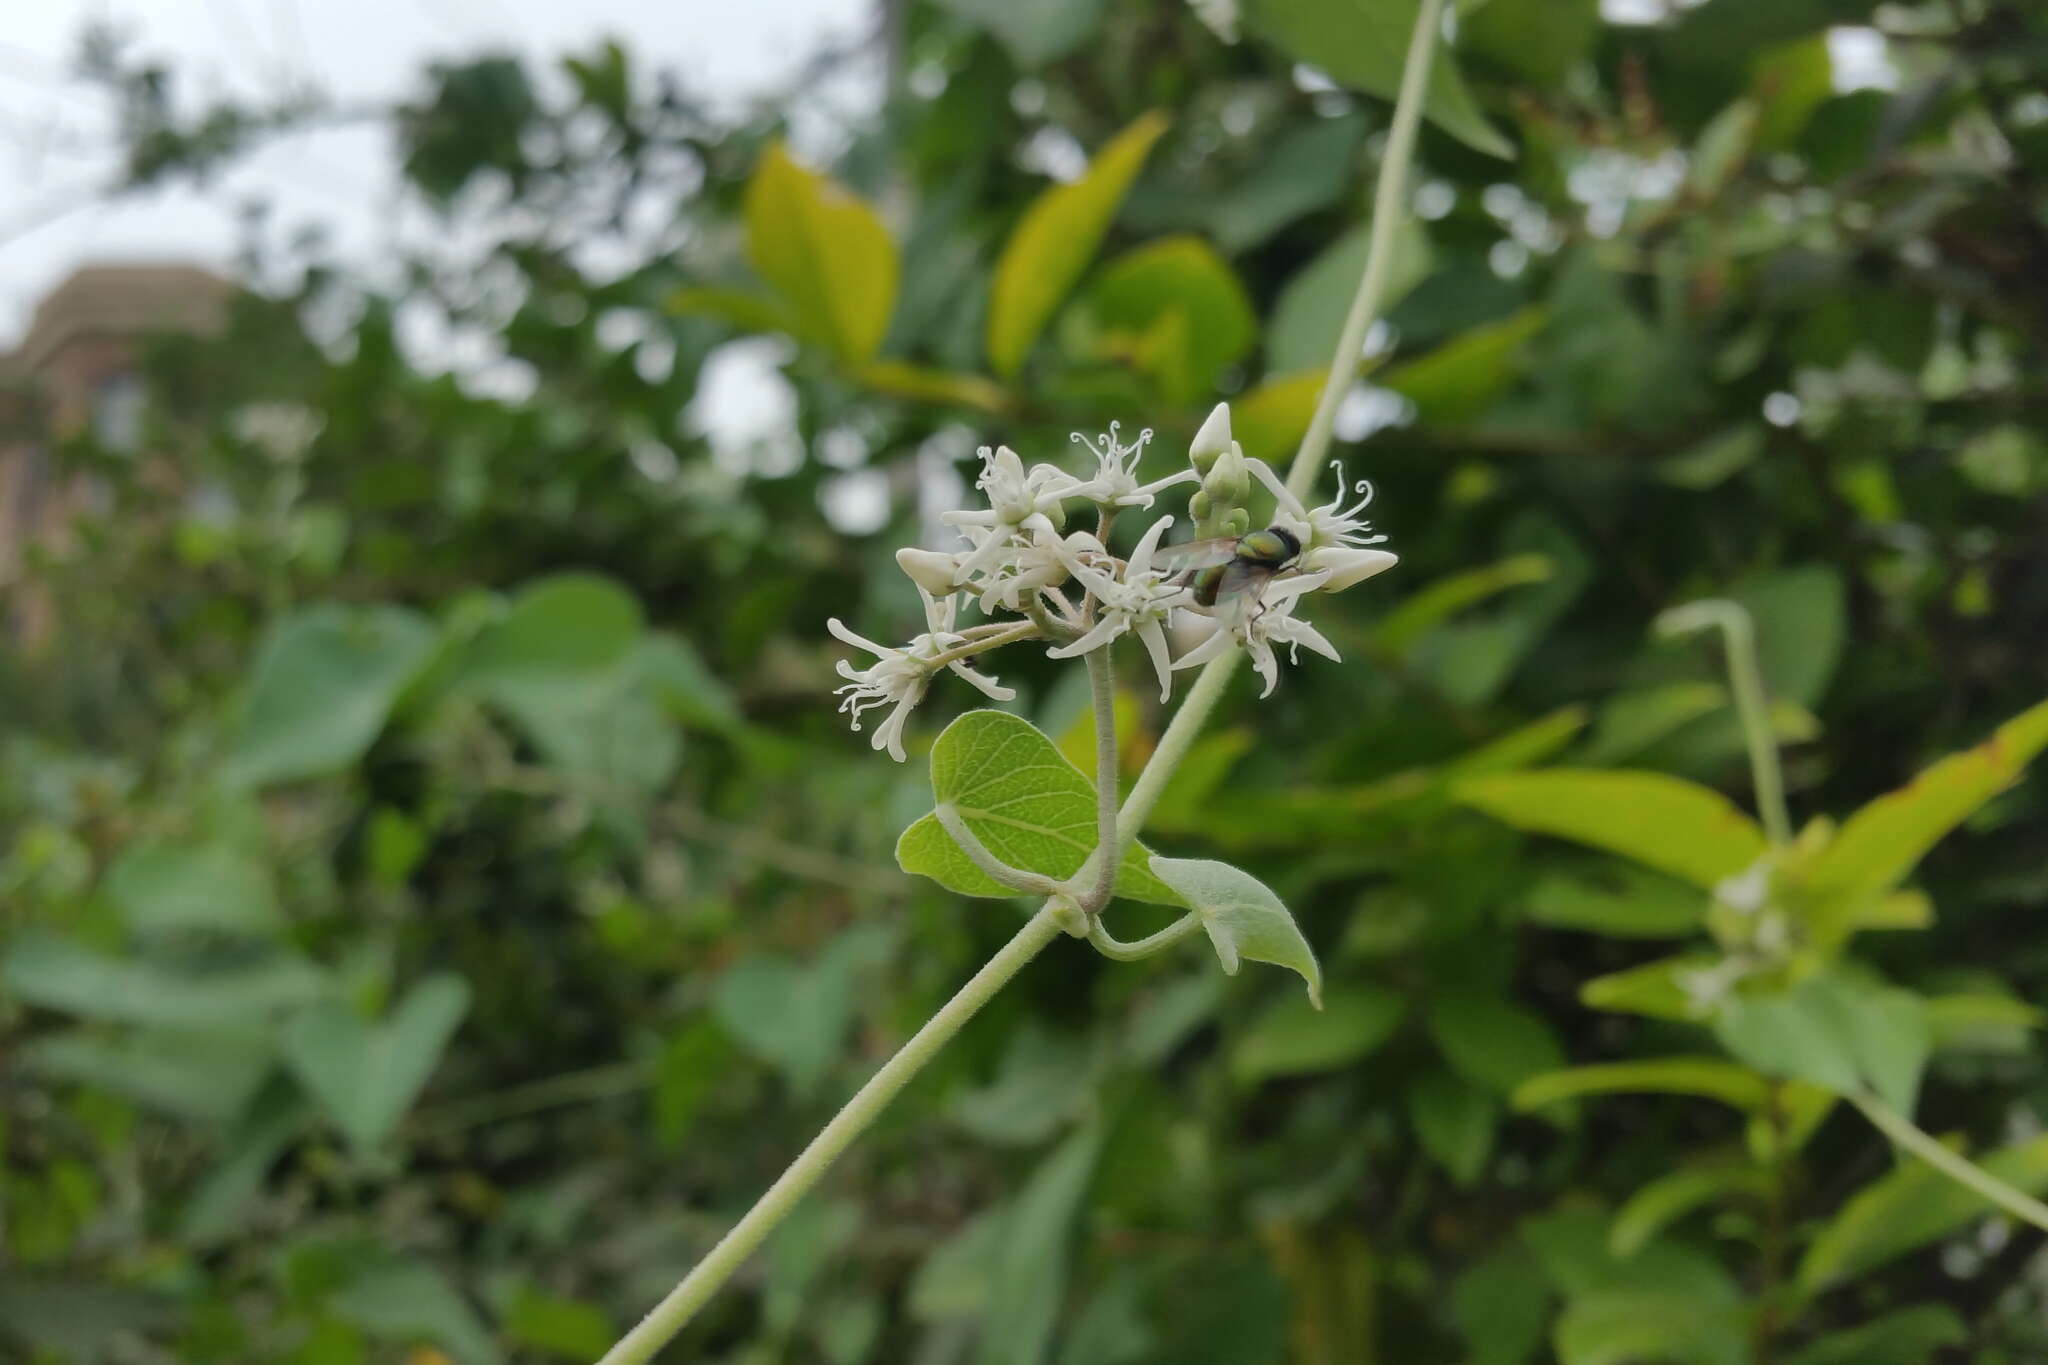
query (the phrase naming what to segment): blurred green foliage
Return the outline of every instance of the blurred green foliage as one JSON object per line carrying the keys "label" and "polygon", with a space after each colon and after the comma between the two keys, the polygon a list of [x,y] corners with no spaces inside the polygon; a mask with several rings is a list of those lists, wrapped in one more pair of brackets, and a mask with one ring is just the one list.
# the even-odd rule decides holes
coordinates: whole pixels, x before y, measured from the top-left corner
{"label": "blurred green foliage", "polygon": [[[1249,454],[1281,459],[1299,438],[1362,251],[1366,196],[1413,3],[1258,0],[1230,45],[1177,3],[892,6],[881,109],[824,134],[710,109],[615,46],[539,71],[498,55],[436,67],[391,121],[413,191],[472,252],[404,261],[375,281],[304,244],[251,243],[281,297],[242,300],[225,339],[160,347],[142,454],[67,443],[104,505],[9,592],[52,602],[60,626],[42,647],[0,655],[0,1028],[0,1341],[32,1361],[588,1360],[674,1281],[864,1076],[1015,927],[1014,911],[901,875],[890,850],[932,799],[922,760],[889,764],[834,716],[828,614],[886,641],[917,629],[893,549],[929,537],[979,440],[1062,461],[1071,429],[1149,425],[1173,448],[1226,396]],[[1323,1012],[1282,972],[1222,976],[1197,946],[1128,966],[1059,943],[962,1035],[671,1353],[690,1360],[1007,1365],[2031,1361],[2048,1358],[2042,1242],[1888,1145],[1833,1095],[1869,1086],[2018,1186],[2048,1187],[2048,1071],[2033,1003],[2048,995],[2048,789],[2020,778],[2048,696],[2048,99],[2048,15],[2017,1],[1720,0],[1623,26],[1585,0],[1468,3],[1434,89],[1388,323],[1341,430],[1403,565],[1323,613],[1346,663],[1309,662],[1198,742],[1147,833],[1159,853],[1239,861],[1282,896],[1323,960]],[[1795,814],[1845,820],[1778,871],[1802,927],[1788,987],[1701,1017],[1685,983],[1744,944],[1712,891],[1762,848],[1718,654],[1648,634],[1666,606],[1729,595],[1753,613]],[[321,107],[183,111],[162,71],[96,41],[92,67],[122,111],[135,185],[208,172]],[[790,414],[748,442],[707,433],[693,406],[712,371],[769,338]],[[1029,651],[1004,660],[1021,712],[1058,738],[1086,705]],[[408,337],[439,324],[493,359],[471,383],[412,365]],[[1828,32],[1885,44],[1889,86],[1839,90]],[[973,696],[940,686],[911,725],[917,751]],[[1126,753],[1141,762],[1162,715],[1134,692]],[[1167,911],[1120,901],[1115,923],[1157,928]]]}

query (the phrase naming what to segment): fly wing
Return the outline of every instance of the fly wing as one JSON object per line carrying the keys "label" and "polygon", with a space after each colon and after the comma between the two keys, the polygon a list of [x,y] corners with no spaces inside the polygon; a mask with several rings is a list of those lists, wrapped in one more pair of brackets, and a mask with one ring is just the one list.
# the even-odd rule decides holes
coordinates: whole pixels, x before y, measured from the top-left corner
{"label": "fly wing", "polygon": [[1240,537],[1222,537],[1159,547],[1154,553],[1153,562],[1156,567],[1170,570],[1195,570],[1228,563],[1235,557]]}
{"label": "fly wing", "polygon": [[1244,608],[1256,601],[1265,583],[1271,580],[1276,570],[1268,565],[1234,559],[1224,571],[1216,593],[1215,603],[1219,605],[1241,598],[1240,609]]}

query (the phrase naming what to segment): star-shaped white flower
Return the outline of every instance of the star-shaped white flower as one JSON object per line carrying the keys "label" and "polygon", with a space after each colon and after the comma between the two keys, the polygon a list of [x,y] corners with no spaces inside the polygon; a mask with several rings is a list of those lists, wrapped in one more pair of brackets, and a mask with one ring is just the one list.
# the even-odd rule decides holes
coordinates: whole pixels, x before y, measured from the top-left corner
{"label": "star-shaped white flower", "polygon": [[1119,575],[1104,567],[1115,563],[1092,536],[1076,534],[1060,544],[1066,567],[1096,598],[1097,619],[1092,628],[1072,642],[1048,651],[1050,658],[1070,658],[1107,646],[1120,635],[1134,634],[1146,648],[1161,683],[1161,701],[1170,698],[1172,669],[1163,627],[1172,609],[1191,598],[1174,573],[1152,569],[1151,561],[1163,534],[1175,521],[1170,515],[1155,522],[1138,544]]}
{"label": "star-shaped white flower", "polygon": [[955,583],[963,584],[996,568],[1010,552],[1031,548],[1036,531],[1057,534],[1064,501],[1081,495],[1082,481],[1050,464],[1041,462],[1026,472],[1020,457],[1008,447],[982,447],[979,452],[985,466],[976,483],[989,500],[988,509],[945,512],[940,520],[960,528],[973,547],[960,556]]}
{"label": "star-shaped white flower", "polygon": [[1171,666],[1176,670],[1204,664],[1219,656],[1235,644],[1242,644],[1250,655],[1255,669],[1266,682],[1261,697],[1268,696],[1277,684],[1278,668],[1274,645],[1287,646],[1291,661],[1298,663],[1298,650],[1302,645],[1334,661],[1342,661],[1337,651],[1313,626],[1292,615],[1302,596],[1325,585],[1326,573],[1304,573],[1276,579],[1266,585],[1257,604],[1235,611],[1220,627]]}
{"label": "star-shaped white flower", "polygon": [[1183,468],[1170,476],[1142,485],[1137,482],[1137,471],[1146,446],[1153,434],[1149,428],[1141,431],[1136,441],[1126,446],[1119,441],[1119,423],[1111,422],[1107,432],[1092,441],[1080,432],[1071,433],[1071,440],[1084,446],[1097,460],[1096,474],[1076,490],[1076,496],[1084,496],[1100,504],[1117,507],[1150,507],[1157,492],[1167,487],[1199,478],[1192,468]]}
{"label": "star-shaped white flower", "polygon": [[[1337,496],[1330,502],[1312,509],[1306,508],[1269,466],[1257,458],[1244,461],[1250,472],[1262,482],[1277,500],[1273,523],[1293,533],[1306,553],[1327,548],[1354,548],[1384,543],[1386,536],[1373,533],[1371,523],[1360,516],[1371,503],[1375,492],[1369,479],[1347,487],[1340,462],[1331,461],[1340,481]],[[1347,507],[1341,505],[1346,495],[1356,495],[1359,500]]]}
{"label": "star-shaped white flower", "polygon": [[[895,707],[870,739],[873,749],[886,749],[895,761],[905,761],[901,735],[909,713],[922,698],[935,670],[935,660],[964,642],[954,629],[958,603],[954,594],[936,597],[919,586],[929,629],[900,650],[880,645],[861,637],[836,618],[828,620],[828,631],[841,641],[877,655],[876,662],[865,669],[856,669],[845,659],[837,661],[836,670],[848,682],[834,691],[843,698],[838,709],[850,715],[853,730],[861,730],[861,712],[884,704]],[[995,701],[1013,700],[1015,692],[955,658],[945,665]]]}

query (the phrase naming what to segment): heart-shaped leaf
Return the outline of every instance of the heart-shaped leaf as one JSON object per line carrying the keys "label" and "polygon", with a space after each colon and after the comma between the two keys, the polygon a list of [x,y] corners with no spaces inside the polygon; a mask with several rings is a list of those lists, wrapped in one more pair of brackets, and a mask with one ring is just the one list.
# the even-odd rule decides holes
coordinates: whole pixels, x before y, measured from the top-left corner
{"label": "heart-shaped leaf", "polygon": [[[1010,866],[1059,879],[1071,878],[1082,866],[1097,843],[1096,793],[1091,781],[1061,755],[1051,739],[1019,716],[979,709],[957,718],[938,738],[932,752],[932,777],[936,800],[953,805],[972,832],[993,855]],[[899,839],[895,855],[903,871],[928,877],[961,895],[1008,899],[1019,895],[982,872],[931,814],[913,823]],[[1180,894],[1150,871],[1151,854],[1135,841],[1126,852],[1115,882],[1117,895],[1156,904],[1186,905]]]}
{"label": "heart-shaped leaf", "polygon": [[1838,970],[1809,978],[1787,992],[1759,997],[1732,996],[1722,1003],[1714,1023],[1719,1040],[1740,1060],[1767,1074],[1803,1080],[1845,1096],[1867,1087],[1899,1112],[1911,1114],[1921,1070],[1932,1044],[1923,1000],[1910,992],[1850,976]]}
{"label": "heart-shaped leaf", "polygon": [[1242,959],[1272,963],[1298,972],[1305,981],[1311,1002],[1321,1008],[1321,972],[1312,949],[1280,899],[1265,885],[1241,870],[1219,861],[1153,857],[1150,870],[1198,911],[1225,973],[1235,975]]}
{"label": "heart-shaped leaf", "polygon": [[331,1001],[316,1005],[293,1018],[284,1033],[284,1054],[295,1074],[359,1151],[370,1151],[391,1132],[421,1090],[468,1007],[471,993],[464,980],[442,973],[420,981],[383,1023],[374,1025],[343,1003]]}

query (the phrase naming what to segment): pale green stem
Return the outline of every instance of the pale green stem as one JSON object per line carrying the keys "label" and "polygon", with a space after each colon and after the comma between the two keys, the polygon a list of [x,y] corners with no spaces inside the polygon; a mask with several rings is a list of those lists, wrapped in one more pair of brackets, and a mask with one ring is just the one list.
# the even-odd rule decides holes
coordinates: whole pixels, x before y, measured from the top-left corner
{"label": "pale green stem", "polygon": [[1088,939],[1103,955],[1119,961],[1135,961],[1155,954],[1172,946],[1202,928],[1199,913],[1190,912],[1166,927],[1142,939],[1126,942],[1116,939],[1103,925],[1099,917],[1091,920]]}
{"label": "pale green stem", "polygon": [[1111,900],[1122,851],[1118,839],[1118,804],[1119,772],[1111,641],[1090,652],[1086,657],[1090,680],[1095,723],[1097,770],[1098,841],[1092,859],[1096,865],[1093,886],[1079,903],[1081,909],[1093,919]]}
{"label": "pale green stem", "polygon": [[2048,1205],[2009,1185],[1947,1147],[1871,1094],[1852,1094],[1847,1097],[1877,1127],[1900,1146],[1942,1174],[1973,1191],[2014,1216],[2044,1231],[2048,1231]]}
{"label": "pale green stem", "polygon": [[1289,473],[1287,487],[1297,497],[1304,497],[1323,466],[1337,409],[1359,370],[1366,333],[1378,312],[1393,253],[1394,233],[1404,215],[1404,199],[1443,0],[1423,0],[1410,40],[1393,117],[1376,184],[1366,264],[1343,327],[1315,412]]}
{"label": "pale green stem", "polygon": [[941,1048],[992,997],[1062,932],[1052,913],[1039,911],[862,1086],[760,1199],[670,1294],[604,1356],[598,1365],[643,1365],[676,1335],[695,1313],[769,1234],[833,1162]]}
{"label": "pale green stem", "polygon": [[934,813],[940,824],[982,872],[993,880],[1022,894],[1053,895],[1064,893],[1063,885],[1055,878],[1009,865],[988,850],[952,804],[943,801],[935,807]]}
{"label": "pale green stem", "polygon": [[1719,627],[1724,637],[1726,666],[1751,765],[1755,795],[1761,817],[1772,844],[1783,845],[1791,841],[1792,831],[1774,733],[1757,650],[1752,618],[1743,606],[1729,599],[1707,599],[1670,609],[1656,618],[1655,629],[1666,636]]}
{"label": "pale green stem", "polygon": [[928,666],[935,670],[952,662],[974,656],[1017,641],[1038,637],[1042,634],[1057,635],[1057,631],[1037,623],[1020,623],[1001,632],[972,639],[950,650],[937,655],[925,661]]}

